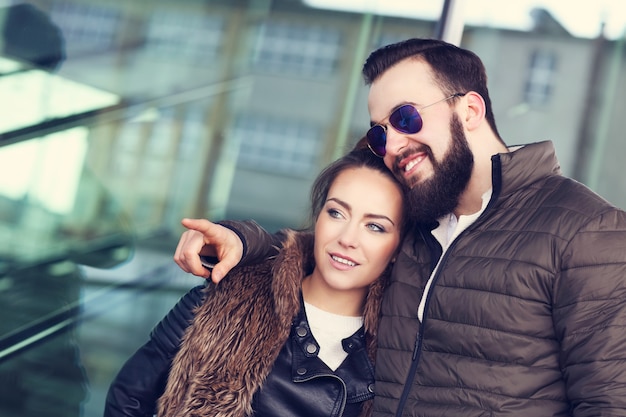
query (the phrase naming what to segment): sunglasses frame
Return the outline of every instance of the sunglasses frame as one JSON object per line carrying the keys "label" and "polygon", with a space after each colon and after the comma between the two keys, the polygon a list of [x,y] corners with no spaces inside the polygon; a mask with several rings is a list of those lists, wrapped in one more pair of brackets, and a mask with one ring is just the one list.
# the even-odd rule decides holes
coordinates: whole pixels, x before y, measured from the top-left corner
{"label": "sunglasses frame", "polygon": [[[467,93],[454,93],[454,94],[419,108],[411,104],[404,104],[392,111],[388,117],[389,123],[395,130],[401,133],[412,134],[418,133],[423,128],[423,121],[420,112],[421,111],[427,108],[435,105],[455,98],[464,96]],[[391,120],[396,118],[393,116],[407,107],[414,109],[416,115],[415,119],[419,119],[419,128],[414,131],[395,126],[391,121]],[[370,143],[370,132],[377,128],[381,128],[382,130],[381,134],[383,136],[382,140],[386,148],[386,139],[388,129],[387,124],[383,124],[377,123],[369,128],[366,134],[368,148],[369,148],[372,153],[381,158],[386,155],[386,150],[381,154],[373,149],[378,147],[374,146]],[[405,118],[400,117],[399,120],[403,120]]]}

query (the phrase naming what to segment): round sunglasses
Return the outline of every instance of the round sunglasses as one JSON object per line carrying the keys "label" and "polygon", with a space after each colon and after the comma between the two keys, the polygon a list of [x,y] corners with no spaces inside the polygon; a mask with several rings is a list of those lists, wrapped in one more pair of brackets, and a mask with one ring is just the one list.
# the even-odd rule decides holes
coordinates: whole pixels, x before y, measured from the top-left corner
{"label": "round sunglasses", "polygon": [[[413,134],[418,132],[422,129],[423,121],[421,116],[417,108],[409,103],[401,106],[392,112],[389,117],[389,124],[396,130],[402,133]],[[386,153],[387,125],[377,124],[370,128],[366,134],[368,146],[373,153],[380,157],[384,157]],[[458,97],[464,96],[466,93],[456,93],[447,97],[422,107],[419,110],[423,110],[436,104]]]}

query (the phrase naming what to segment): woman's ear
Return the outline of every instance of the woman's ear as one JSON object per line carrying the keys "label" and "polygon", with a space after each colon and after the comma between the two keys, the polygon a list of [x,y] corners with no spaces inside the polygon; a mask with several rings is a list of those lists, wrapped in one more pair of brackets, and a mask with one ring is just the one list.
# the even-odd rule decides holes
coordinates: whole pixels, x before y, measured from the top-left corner
{"label": "woman's ear", "polygon": [[471,91],[466,94],[464,98],[466,102],[465,113],[465,125],[468,130],[471,131],[479,127],[484,122],[485,118],[486,107],[484,100],[481,95],[473,91]]}

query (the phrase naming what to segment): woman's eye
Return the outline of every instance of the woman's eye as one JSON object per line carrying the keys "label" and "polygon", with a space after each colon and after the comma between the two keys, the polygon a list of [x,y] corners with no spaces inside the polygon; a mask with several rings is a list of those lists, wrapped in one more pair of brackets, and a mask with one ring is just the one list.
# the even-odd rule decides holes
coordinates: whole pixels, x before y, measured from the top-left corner
{"label": "woman's eye", "polygon": [[375,232],[385,232],[385,228],[382,226],[377,224],[371,223],[367,225],[367,228]]}
{"label": "woman's eye", "polygon": [[332,208],[328,209],[327,208],[327,212],[330,217],[335,218],[340,218],[342,217],[341,213],[337,210]]}

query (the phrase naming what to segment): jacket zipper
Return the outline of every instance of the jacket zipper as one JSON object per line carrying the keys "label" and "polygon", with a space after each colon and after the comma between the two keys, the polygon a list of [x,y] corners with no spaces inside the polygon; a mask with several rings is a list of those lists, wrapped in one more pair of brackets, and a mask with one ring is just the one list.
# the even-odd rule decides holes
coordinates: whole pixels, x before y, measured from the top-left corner
{"label": "jacket zipper", "polygon": [[336,416],[339,417],[343,416],[343,412],[344,412],[347,399],[347,388],[345,382],[339,377],[335,375],[331,374],[321,374],[319,375],[315,375],[311,377],[304,378],[296,382],[304,382],[312,380],[317,378],[324,377],[331,377],[339,381],[343,388],[343,393],[342,397],[341,406],[339,412]]}
{"label": "jacket zipper", "polygon": [[[448,256],[460,238],[474,228],[497,201],[502,187],[502,165],[500,161],[500,155],[496,154],[491,157],[491,179],[492,189],[491,198],[485,209],[478,219],[458,236],[454,240],[443,255],[441,262],[434,277],[424,304],[424,313],[415,340],[415,345],[413,348],[413,355],[411,358],[411,366],[404,385],[396,413],[396,417],[401,417],[414,379],[422,348],[422,336],[430,299],[430,295],[434,289]],[[429,239],[426,238],[422,229],[419,230],[426,245],[430,246]]]}
{"label": "jacket zipper", "polygon": [[[405,382],[395,415],[397,417],[401,417],[417,370],[417,366],[419,362],[423,337],[424,324],[427,319],[427,313],[431,295],[433,291],[449,255],[461,237],[476,227],[498,198],[500,191],[501,166],[499,156],[495,155],[492,159],[492,181],[493,189],[491,198],[483,212],[475,222],[457,236],[442,256],[439,267],[438,267],[432,282],[425,302],[423,314],[414,346],[411,366]],[[426,238],[422,229],[419,230],[425,243],[429,246],[429,239]]]}
{"label": "jacket zipper", "polygon": [[[421,348],[423,329],[423,323],[426,317],[424,313],[423,319],[418,329],[418,334],[416,335],[412,358],[411,366],[405,382],[395,415],[400,417],[403,411],[410,389],[409,390],[410,384],[409,383],[413,381],[417,369],[419,353]],[[422,229],[418,229],[423,240],[430,249],[434,259],[435,250],[429,242],[430,240],[426,238],[424,231]],[[433,270],[436,265],[431,262],[431,270]],[[425,314],[428,300],[426,300],[424,312]]]}
{"label": "jacket zipper", "polygon": [[408,395],[410,391],[410,384],[414,379],[417,368],[418,362],[419,353],[421,348],[422,336],[421,338],[422,330],[422,325],[420,325],[419,331],[416,340],[413,353],[411,366],[406,380],[404,386],[403,390],[398,406],[396,413],[396,417],[401,417]]}
{"label": "jacket zipper", "polygon": [[[421,349],[423,338],[423,331],[425,322],[427,318],[427,311],[429,303],[431,291],[430,290],[425,301],[423,316],[416,337],[412,358],[411,366],[405,382],[396,413],[396,417],[401,417],[409,394],[411,390],[412,383],[414,379],[421,354]],[[452,246],[447,250],[435,275],[431,284],[431,290],[433,290],[443,265]]]}

